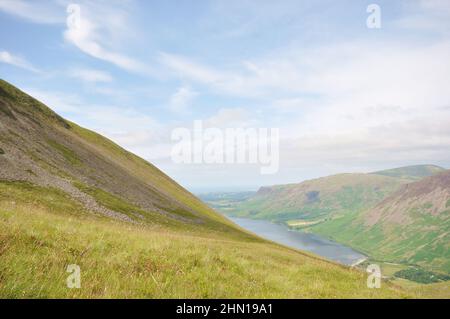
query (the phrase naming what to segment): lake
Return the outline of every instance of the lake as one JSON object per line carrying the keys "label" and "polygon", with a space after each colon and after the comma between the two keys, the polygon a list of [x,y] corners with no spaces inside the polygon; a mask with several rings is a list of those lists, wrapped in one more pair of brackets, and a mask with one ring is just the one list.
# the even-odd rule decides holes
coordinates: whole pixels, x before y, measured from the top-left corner
{"label": "lake", "polygon": [[352,265],[361,261],[367,257],[347,246],[329,240],[318,235],[292,230],[286,226],[262,220],[256,220],[244,218],[227,217],[231,220],[243,228],[264,238],[293,248],[314,253],[328,259],[347,265]]}

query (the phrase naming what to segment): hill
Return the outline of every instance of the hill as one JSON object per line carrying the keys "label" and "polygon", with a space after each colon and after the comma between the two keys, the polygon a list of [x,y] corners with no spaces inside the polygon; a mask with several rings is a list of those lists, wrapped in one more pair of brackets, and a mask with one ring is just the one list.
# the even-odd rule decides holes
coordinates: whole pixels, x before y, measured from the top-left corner
{"label": "hill", "polygon": [[443,172],[445,169],[441,167],[434,165],[416,165],[414,166],[409,166],[391,169],[379,171],[371,173],[372,174],[381,175],[406,179],[417,180]]}
{"label": "hill", "polygon": [[300,220],[319,221],[331,218],[345,213],[357,211],[371,207],[399,188],[406,180],[386,176],[366,174],[341,174],[310,180],[297,184],[280,185],[260,188],[257,193],[245,201],[241,202],[231,211],[233,215],[244,217],[260,218],[281,221]]}
{"label": "hill", "polygon": [[425,178],[419,181],[404,185],[396,192],[392,194],[372,208],[354,215],[350,218],[332,221],[315,226],[311,230],[331,237],[368,253],[374,258],[380,260],[397,262],[417,265],[434,270],[450,273],[450,170],[445,172]]}
{"label": "hill", "polygon": [[[167,298],[209,298],[256,297],[312,298],[353,297],[368,298],[421,296],[385,283],[380,290],[366,288],[366,274],[326,261],[315,256],[270,243],[244,231],[211,209],[154,166],[103,137],[64,119],[36,100],[4,81],[0,82],[0,298],[108,298],[112,297]],[[81,272],[81,289],[70,289],[66,286],[67,268],[71,264],[79,265]]]}

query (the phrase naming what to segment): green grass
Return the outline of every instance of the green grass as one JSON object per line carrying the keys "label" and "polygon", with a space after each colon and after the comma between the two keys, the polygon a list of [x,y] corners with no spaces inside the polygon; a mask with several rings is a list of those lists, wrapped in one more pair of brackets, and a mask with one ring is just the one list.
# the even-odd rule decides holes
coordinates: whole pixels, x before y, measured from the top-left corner
{"label": "green grass", "polygon": [[55,141],[51,140],[47,140],[47,143],[64,157],[69,164],[74,165],[80,165],[81,161],[77,154],[69,148]]}
{"label": "green grass", "polygon": [[[416,214],[415,218],[416,222],[411,224],[400,224],[389,227],[384,227],[378,224],[368,229],[364,225],[364,219],[361,218],[361,213],[350,213],[341,218],[331,220],[309,227],[308,230],[330,238],[334,240],[348,245],[370,256],[374,259],[391,262],[402,263],[408,265],[418,265],[431,271],[437,271],[450,273],[450,252],[448,246],[448,232],[450,229],[450,221],[441,214],[442,218],[434,218],[429,214],[423,214],[424,206],[411,212],[411,214]],[[427,232],[423,231],[422,225],[427,225]]]}
{"label": "green grass", "polygon": [[[25,183],[0,182],[0,298],[110,298],[114,297],[133,298],[242,298],[246,297],[263,298],[332,298],[336,297],[381,298],[413,297],[417,295],[383,282],[383,289],[367,289],[366,284],[366,274],[322,260],[313,256],[259,240],[248,240],[205,231],[200,228],[195,232],[175,230],[164,225],[133,225],[90,214],[65,194],[55,189],[38,187]],[[68,264],[78,264],[81,269],[81,289],[67,289],[66,284],[66,269]]]}
{"label": "green grass", "polygon": [[421,284],[401,278],[397,278],[397,279],[390,281],[395,285],[402,288],[407,290],[423,298],[448,299],[450,295],[450,285],[446,282],[427,284]]}

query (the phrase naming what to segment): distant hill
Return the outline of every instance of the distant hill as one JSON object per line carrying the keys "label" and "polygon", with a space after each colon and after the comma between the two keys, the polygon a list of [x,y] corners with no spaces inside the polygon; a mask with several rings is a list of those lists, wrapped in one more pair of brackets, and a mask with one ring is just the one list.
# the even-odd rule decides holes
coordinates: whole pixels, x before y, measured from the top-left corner
{"label": "distant hill", "polygon": [[391,169],[379,171],[371,173],[372,174],[409,179],[417,180],[426,177],[434,175],[439,173],[445,171],[445,169],[441,167],[434,165],[416,165],[414,166],[409,166]]}
{"label": "distant hill", "polygon": [[358,213],[351,218],[331,221],[313,227],[313,231],[328,235],[338,240],[370,253],[374,257],[380,260],[392,261],[418,265],[450,273],[450,171],[445,171],[439,174],[427,177],[419,181],[404,185],[396,192],[389,196],[369,210]]}
{"label": "distant hill", "polygon": [[260,188],[257,193],[246,200],[239,203],[231,212],[235,215],[243,217],[261,218],[279,221],[286,221],[298,219],[318,220],[327,219],[343,213],[358,211],[371,207],[399,188],[403,184],[408,181],[387,176],[354,173],[356,174],[341,174],[309,180],[296,184],[279,185]]}

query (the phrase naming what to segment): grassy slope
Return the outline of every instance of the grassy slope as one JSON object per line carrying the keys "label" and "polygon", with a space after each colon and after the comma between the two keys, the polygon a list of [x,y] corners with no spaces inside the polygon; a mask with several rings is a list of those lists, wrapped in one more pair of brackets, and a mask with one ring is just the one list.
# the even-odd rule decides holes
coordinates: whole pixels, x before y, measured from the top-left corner
{"label": "grassy slope", "polygon": [[[0,182],[0,298],[38,297],[43,298],[78,297],[86,298],[133,297],[188,297],[192,298],[271,297],[295,298],[312,297],[316,298],[345,297],[369,298],[374,297],[421,297],[425,295],[408,292],[383,283],[382,289],[367,289],[365,274],[298,252],[252,238],[245,240],[241,237],[225,236],[205,230],[193,232],[175,226],[159,225],[134,225],[90,214],[61,191],[17,182]],[[68,264],[77,264],[81,267],[82,289],[68,289],[65,284],[68,274],[65,270]]]}

